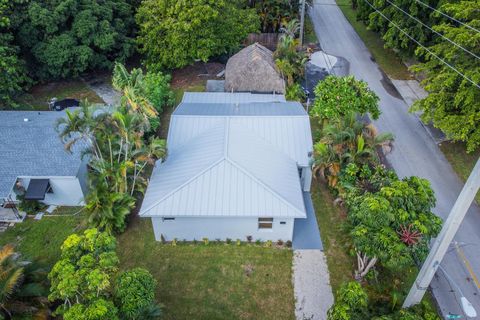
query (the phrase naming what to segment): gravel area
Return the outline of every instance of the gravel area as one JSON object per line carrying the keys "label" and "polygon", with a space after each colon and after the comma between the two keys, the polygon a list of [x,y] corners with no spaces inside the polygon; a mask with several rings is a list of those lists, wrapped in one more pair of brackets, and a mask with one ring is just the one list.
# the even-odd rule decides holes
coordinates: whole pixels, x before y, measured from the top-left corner
{"label": "gravel area", "polygon": [[293,272],[294,292],[296,301],[295,304],[295,314],[297,320],[322,320],[327,318],[327,312],[334,300],[330,283],[329,274],[325,254],[320,250],[294,250]]}

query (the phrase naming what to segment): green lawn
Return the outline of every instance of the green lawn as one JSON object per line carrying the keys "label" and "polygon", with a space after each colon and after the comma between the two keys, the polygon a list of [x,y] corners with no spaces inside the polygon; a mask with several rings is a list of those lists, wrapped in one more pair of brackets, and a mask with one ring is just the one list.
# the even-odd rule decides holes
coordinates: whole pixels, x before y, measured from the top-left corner
{"label": "green lawn", "polygon": [[[84,216],[80,214],[73,216],[44,217],[40,220],[34,220],[33,217],[27,217],[25,221],[10,228],[0,235],[0,246],[10,243],[15,245],[17,250],[27,259],[38,259],[38,261],[51,266],[60,258],[60,247],[64,240],[71,234],[79,231],[85,228],[84,220]],[[78,207],[68,208],[64,207],[56,213],[61,214],[70,214],[78,211]]]}
{"label": "green lawn", "polygon": [[384,42],[378,33],[368,30],[364,23],[356,20],[356,11],[352,9],[350,0],[336,0],[338,5],[347,19],[356,31],[367,47],[382,70],[392,78],[395,79],[413,79],[407,68],[393,50],[384,48]]}
{"label": "green lawn", "polygon": [[320,230],[325,253],[330,274],[330,280],[334,293],[338,289],[341,284],[353,279],[353,271],[355,267],[355,262],[352,256],[348,254],[351,244],[343,229],[343,223],[347,215],[333,204],[333,197],[324,185],[314,180],[312,184],[311,194]]}
{"label": "green lawn", "polygon": [[[466,181],[471,172],[473,168],[480,156],[480,149],[470,153],[466,153],[466,148],[464,144],[459,142],[445,142],[440,145],[440,148],[460,178],[464,181]],[[480,191],[476,197],[476,201],[480,204]]]}
{"label": "green lawn", "polygon": [[294,319],[294,301],[292,283],[292,250],[243,245],[241,246],[211,243],[207,245],[201,244],[179,244],[175,246],[155,242],[150,220],[135,218],[125,233],[118,237],[118,252],[122,269],[141,266],[147,268],[158,281],[156,296],[158,301],[164,305],[165,319],[195,319],[199,320],[228,319]]}
{"label": "green lawn", "polygon": [[73,80],[69,81],[53,82],[50,83],[33,86],[30,91],[22,95],[18,100],[20,107],[17,109],[28,110],[48,110],[48,102],[53,96],[59,99],[70,98],[74,98],[82,101],[86,99],[92,103],[104,103],[102,99],[81,80]]}
{"label": "green lawn", "polygon": [[304,42],[305,44],[314,43],[318,43],[318,40],[315,32],[314,27],[309,15],[307,15],[305,16],[304,35]]}

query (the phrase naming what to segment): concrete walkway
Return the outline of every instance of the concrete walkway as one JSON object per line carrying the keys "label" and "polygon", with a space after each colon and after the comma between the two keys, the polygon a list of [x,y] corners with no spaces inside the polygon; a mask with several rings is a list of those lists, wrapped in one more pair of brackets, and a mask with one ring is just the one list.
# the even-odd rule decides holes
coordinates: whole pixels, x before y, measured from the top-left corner
{"label": "concrete walkway", "polygon": [[323,320],[327,318],[327,312],[334,300],[331,287],[328,269],[324,253],[320,250],[294,250],[293,272],[294,292],[296,300],[295,307],[295,315],[297,320]]}
{"label": "concrete walkway", "polygon": [[[358,78],[366,81],[371,89],[375,91],[380,98],[380,106],[382,114],[375,124],[381,132],[392,132],[395,137],[395,145],[393,151],[386,158],[400,177],[415,175],[429,180],[437,198],[437,202],[434,212],[445,220],[464,184],[458,177],[430,134],[419,120],[417,115],[408,112],[409,107],[392,83],[373,60],[370,52],[346,19],[334,0],[315,0],[310,14],[317,35],[320,40],[322,49],[329,54],[343,57],[350,62],[350,72]],[[471,267],[467,268],[465,262],[458,255],[457,250],[452,246],[441,263],[456,284],[460,286],[464,294],[474,306],[476,310],[480,310],[480,290],[472,279],[475,275],[480,276],[480,208],[474,203],[469,210],[455,238],[462,250],[462,254]],[[446,280],[442,273],[437,273],[436,278],[432,283],[431,287],[443,315],[454,314],[463,314],[459,301],[459,295]]]}
{"label": "concrete walkway", "polygon": [[293,241],[294,256],[293,267],[293,279],[295,299],[295,314],[297,320],[307,320],[305,319],[317,320],[326,319],[327,311],[333,303],[333,298],[328,269],[322,243],[310,192],[304,192],[303,196],[305,203],[307,214],[307,219],[296,219],[295,223]]}
{"label": "concrete walkway", "polygon": [[296,219],[295,222],[293,236],[292,246],[294,250],[312,249],[323,250],[323,246],[321,240],[320,233],[315,214],[311,198],[311,194],[308,192],[304,192],[303,195],[307,213],[307,219]]}

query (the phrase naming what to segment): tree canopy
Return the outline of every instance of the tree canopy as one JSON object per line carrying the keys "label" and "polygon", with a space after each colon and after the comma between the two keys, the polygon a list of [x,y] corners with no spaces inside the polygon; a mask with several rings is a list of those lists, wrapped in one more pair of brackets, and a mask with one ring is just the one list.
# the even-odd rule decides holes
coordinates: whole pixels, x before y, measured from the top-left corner
{"label": "tree canopy", "polygon": [[369,113],[373,119],[378,119],[380,112],[378,105],[379,98],[368,86],[366,82],[362,80],[357,80],[352,76],[340,77],[332,76],[328,76],[317,85],[314,90],[315,94],[315,100],[309,114],[323,120],[334,120],[344,116],[352,112],[363,115]]}
{"label": "tree canopy", "polygon": [[237,0],[228,1],[224,0],[213,1],[209,0],[143,0],[136,16],[139,27],[139,35],[138,40],[140,51],[146,55],[146,62],[148,67],[158,71],[165,67],[170,68],[182,67],[191,63],[196,60],[206,61],[209,57],[225,53],[239,46],[249,33],[259,31],[259,18],[253,9],[245,8],[243,1]]}
{"label": "tree canopy", "polygon": [[[416,71],[422,72],[427,76],[423,83],[429,94],[425,99],[417,101],[413,107],[413,111],[423,111],[422,118],[426,123],[432,121],[434,125],[442,130],[448,137],[458,141],[466,142],[468,152],[480,147],[480,89],[432,55],[423,48],[418,48],[417,53],[426,61],[414,67]],[[480,84],[480,75],[479,60],[461,49],[442,39],[438,39],[428,50],[441,57],[448,63],[452,65],[460,72],[478,84]],[[433,27],[437,31],[480,57],[480,33],[474,31],[463,25],[451,22],[444,22]],[[440,8],[448,14],[465,23],[475,28],[480,28],[480,12],[478,8],[478,1],[461,1],[457,3],[446,4]]]}
{"label": "tree canopy", "polygon": [[87,70],[112,68],[114,60],[123,61],[133,53],[135,45],[132,32],[134,20],[131,7],[126,0],[105,0],[100,2],[92,0],[73,0],[69,1],[47,0],[32,0],[28,1],[20,1],[16,6],[12,20],[16,31],[16,42],[21,48],[30,65],[30,72],[40,79],[64,78],[78,75]]}

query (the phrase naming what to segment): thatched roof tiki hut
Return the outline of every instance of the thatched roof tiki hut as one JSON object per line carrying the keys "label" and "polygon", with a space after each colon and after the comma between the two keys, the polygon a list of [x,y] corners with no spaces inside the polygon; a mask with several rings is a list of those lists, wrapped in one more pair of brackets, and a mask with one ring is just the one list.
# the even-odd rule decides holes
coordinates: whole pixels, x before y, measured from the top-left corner
{"label": "thatched roof tiki hut", "polygon": [[277,71],[272,52],[258,43],[254,43],[237,53],[228,60],[225,71],[225,92],[246,92],[269,93],[274,93],[285,94],[285,83],[280,73]]}

